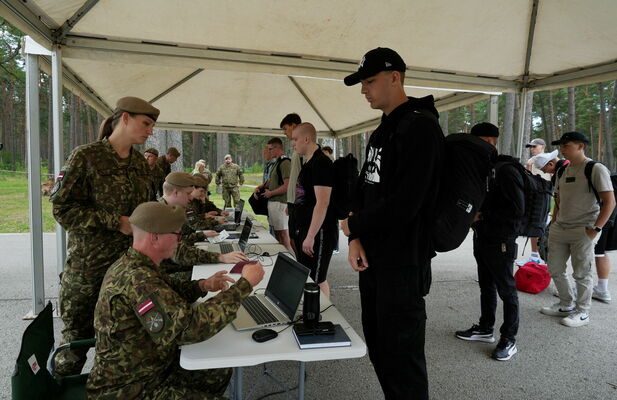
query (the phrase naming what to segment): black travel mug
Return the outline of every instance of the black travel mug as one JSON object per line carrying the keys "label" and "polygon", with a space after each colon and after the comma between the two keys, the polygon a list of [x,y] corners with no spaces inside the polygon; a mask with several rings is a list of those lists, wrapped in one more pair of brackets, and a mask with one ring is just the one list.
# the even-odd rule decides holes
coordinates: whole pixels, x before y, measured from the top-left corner
{"label": "black travel mug", "polygon": [[320,308],[319,310],[320,304],[319,302],[320,292],[318,284],[314,283],[306,283],[304,287],[303,314],[303,322],[306,328],[313,329],[316,327],[319,320]]}

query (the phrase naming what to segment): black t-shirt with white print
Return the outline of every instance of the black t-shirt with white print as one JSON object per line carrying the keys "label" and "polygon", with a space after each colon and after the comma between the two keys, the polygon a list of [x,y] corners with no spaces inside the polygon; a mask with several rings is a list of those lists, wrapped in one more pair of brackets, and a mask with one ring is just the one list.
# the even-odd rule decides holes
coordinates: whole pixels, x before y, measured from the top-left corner
{"label": "black t-shirt with white print", "polygon": [[[322,151],[320,146],[312,156],[302,167],[299,174],[296,186],[296,195],[294,212],[295,220],[294,224],[303,231],[309,228],[314,208],[316,204],[316,199],[314,187],[317,186],[334,187],[334,169],[332,161]],[[329,205],[328,211],[324,220],[323,227],[335,226],[336,220]]]}

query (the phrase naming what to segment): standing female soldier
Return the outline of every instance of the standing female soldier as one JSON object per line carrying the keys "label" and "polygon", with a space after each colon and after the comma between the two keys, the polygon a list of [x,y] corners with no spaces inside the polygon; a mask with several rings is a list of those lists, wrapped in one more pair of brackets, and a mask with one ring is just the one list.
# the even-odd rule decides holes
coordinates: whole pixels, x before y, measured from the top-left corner
{"label": "standing female soldier", "polygon": [[[135,144],[143,144],[152,133],[155,122],[160,111],[144,100],[133,97],[125,97],[118,100],[114,114],[106,119],[100,127],[99,141],[78,147],[71,153],[65,166],[59,174],[51,197],[54,217],[68,232],[68,258],[61,277],[60,300],[60,310],[64,325],[61,338],[64,343],[75,340],[94,337],[93,314],[102,280],[109,266],[119,258],[131,245],[131,228],[127,218],[138,205],[151,199],[152,188],[145,158],[140,152],[131,147]],[[65,350],[58,355],[58,375],[70,375],[80,373],[86,358],[86,351]]]}

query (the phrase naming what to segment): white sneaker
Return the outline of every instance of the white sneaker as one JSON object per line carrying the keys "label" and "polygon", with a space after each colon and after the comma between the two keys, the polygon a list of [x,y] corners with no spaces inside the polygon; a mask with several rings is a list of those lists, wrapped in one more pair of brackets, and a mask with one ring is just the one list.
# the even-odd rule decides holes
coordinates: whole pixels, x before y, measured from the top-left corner
{"label": "white sneaker", "polygon": [[606,290],[608,291],[602,292],[597,290],[597,287],[594,286],[592,294],[592,298],[603,302],[607,304],[611,302],[611,296],[610,291]]}
{"label": "white sneaker", "polygon": [[540,312],[546,315],[553,316],[558,316],[565,317],[571,314],[575,310],[575,306],[562,306],[559,302],[547,307],[541,307]]}
{"label": "white sneaker", "polygon": [[559,322],[564,325],[570,327],[580,327],[589,324],[590,319],[588,312],[579,311],[575,311],[568,316],[564,318]]}

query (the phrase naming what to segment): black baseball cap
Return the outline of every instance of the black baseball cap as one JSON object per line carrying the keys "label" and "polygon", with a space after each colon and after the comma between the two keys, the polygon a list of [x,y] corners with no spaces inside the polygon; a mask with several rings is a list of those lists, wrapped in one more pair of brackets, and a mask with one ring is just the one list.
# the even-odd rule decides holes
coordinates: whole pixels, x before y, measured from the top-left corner
{"label": "black baseball cap", "polygon": [[586,135],[580,132],[574,131],[570,131],[572,132],[567,132],[563,134],[559,140],[553,141],[550,143],[553,145],[559,145],[564,144],[568,142],[580,142],[584,143],[589,144],[590,142]]}
{"label": "black baseball cap", "polygon": [[397,52],[391,49],[387,48],[378,47],[366,53],[362,58],[359,64],[358,71],[344,78],[345,85],[352,86],[360,82],[360,80],[373,76],[382,71],[395,71],[404,72],[406,69],[406,64]]}
{"label": "black baseball cap", "polygon": [[475,136],[484,137],[499,137],[499,131],[498,127],[493,124],[487,122],[483,122],[475,125],[471,128],[470,134]]}

